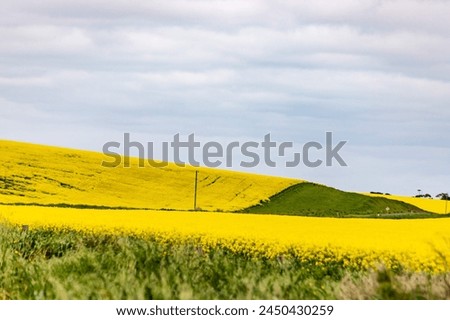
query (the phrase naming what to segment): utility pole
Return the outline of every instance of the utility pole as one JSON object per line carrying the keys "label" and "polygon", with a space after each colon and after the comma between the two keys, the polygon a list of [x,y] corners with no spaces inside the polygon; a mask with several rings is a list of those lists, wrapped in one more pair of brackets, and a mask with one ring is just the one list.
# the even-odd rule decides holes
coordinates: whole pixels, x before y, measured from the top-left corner
{"label": "utility pole", "polygon": [[194,193],[194,211],[198,210],[197,209],[197,197],[198,181],[198,170],[196,170],[195,172],[195,176]]}
{"label": "utility pole", "polygon": [[445,214],[447,214],[447,207],[449,199],[447,198],[449,198],[447,193],[447,196],[445,198]]}

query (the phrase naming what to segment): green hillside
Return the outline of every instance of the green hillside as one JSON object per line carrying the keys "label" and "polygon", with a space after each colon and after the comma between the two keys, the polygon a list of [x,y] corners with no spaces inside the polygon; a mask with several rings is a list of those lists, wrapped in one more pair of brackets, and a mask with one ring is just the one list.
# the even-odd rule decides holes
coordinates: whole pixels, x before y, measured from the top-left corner
{"label": "green hillside", "polygon": [[254,213],[292,215],[323,216],[368,216],[372,215],[379,216],[394,216],[400,214],[406,214],[410,215],[415,214],[430,215],[430,214],[414,206],[400,201],[371,197],[355,193],[341,191],[336,189],[317,184],[305,182],[306,183],[296,184],[273,196],[268,201],[264,201],[257,205],[246,209],[242,212]]}

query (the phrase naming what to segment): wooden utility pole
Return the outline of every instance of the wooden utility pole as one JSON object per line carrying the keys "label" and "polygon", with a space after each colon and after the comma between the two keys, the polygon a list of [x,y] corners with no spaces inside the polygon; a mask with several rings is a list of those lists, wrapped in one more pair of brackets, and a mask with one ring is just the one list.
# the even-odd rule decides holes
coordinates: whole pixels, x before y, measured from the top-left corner
{"label": "wooden utility pole", "polygon": [[449,196],[445,197],[445,214],[447,214],[447,207],[448,203],[449,199],[448,201],[448,197]]}
{"label": "wooden utility pole", "polygon": [[196,170],[195,175],[194,193],[194,211],[198,210],[197,209],[197,197],[198,181],[198,170]]}

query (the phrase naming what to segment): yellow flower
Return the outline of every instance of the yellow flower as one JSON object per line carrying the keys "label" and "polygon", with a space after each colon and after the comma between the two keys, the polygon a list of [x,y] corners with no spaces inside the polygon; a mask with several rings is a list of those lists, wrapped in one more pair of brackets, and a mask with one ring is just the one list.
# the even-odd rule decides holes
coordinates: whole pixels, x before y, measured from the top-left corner
{"label": "yellow flower", "polygon": [[0,221],[5,220],[17,225],[27,224],[32,228],[50,228],[78,230],[83,232],[134,235],[145,238],[151,238],[164,244],[192,243],[201,247],[204,252],[218,247],[257,258],[295,257],[301,261],[308,262],[321,266],[330,263],[336,263],[348,268],[361,269],[370,269],[382,264],[389,268],[396,268],[400,267],[415,271],[439,272],[448,271],[449,250],[450,219],[402,220],[321,218],[286,216],[245,214],[165,211],[137,210],[105,210],[19,206],[0,206]]}

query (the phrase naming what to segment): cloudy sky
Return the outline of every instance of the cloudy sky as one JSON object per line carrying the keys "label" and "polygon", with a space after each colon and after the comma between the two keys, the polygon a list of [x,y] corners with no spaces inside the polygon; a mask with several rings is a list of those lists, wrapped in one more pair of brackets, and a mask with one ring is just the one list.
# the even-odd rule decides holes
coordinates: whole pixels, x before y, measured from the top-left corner
{"label": "cloudy sky", "polygon": [[442,191],[450,192],[450,1],[384,0],[289,0],[285,1],[195,0],[135,1],[115,0],[41,0],[2,0],[2,17],[0,24],[0,139],[18,140],[101,151],[105,141],[121,141],[126,131],[137,141],[170,141],[176,132],[185,137],[193,132],[200,141],[260,141],[269,131],[275,141],[293,141],[297,147],[311,140],[324,143],[326,131],[333,131],[335,141],[349,140],[340,153],[349,166],[286,168],[281,162],[275,169],[262,165],[248,171],[310,179],[346,190],[379,191],[403,194],[415,194],[419,188],[434,195]]}

